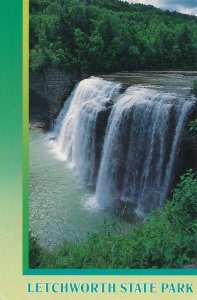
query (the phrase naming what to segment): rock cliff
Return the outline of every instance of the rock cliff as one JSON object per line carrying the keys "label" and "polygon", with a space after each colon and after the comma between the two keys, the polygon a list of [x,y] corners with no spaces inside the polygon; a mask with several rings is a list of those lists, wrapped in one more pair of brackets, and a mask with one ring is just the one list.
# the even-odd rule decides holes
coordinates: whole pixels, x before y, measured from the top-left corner
{"label": "rock cliff", "polygon": [[[82,79],[82,76],[77,76],[71,75],[59,70],[55,69],[47,69],[46,71],[40,72],[30,72],[30,127],[38,127],[47,128],[51,127],[61,108],[64,101],[68,96],[77,82]],[[87,77],[84,74],[83,78]]]}

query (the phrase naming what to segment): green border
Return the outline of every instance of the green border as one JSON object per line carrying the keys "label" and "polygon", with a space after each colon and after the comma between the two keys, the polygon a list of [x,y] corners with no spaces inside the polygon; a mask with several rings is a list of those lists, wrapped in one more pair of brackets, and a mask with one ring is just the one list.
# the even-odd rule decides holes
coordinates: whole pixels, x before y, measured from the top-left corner
{"label": "green border", "polygon": [[156,269],[80,269],[82,270],[76,269],[28,269],[22,274],[25,275],[67,275],[76,276],[80,275],[93,276],[132,276],[130,275],[137,276],[183,276],[187,275],[188,276],[192,276],[196,275],[196,269],[160,269],[154,270]]}
{"label": "green border", "polygon": [[90,276],[97,275],[107,276],[112,275],[138,275],[140,276],[145,275],[149,275],[151,276],[156,275],[160,276],[162,275],[166,276],[173,275],[179,276],[184,275],[197,275],[197,269],[80,269],[28,269],[29,261],[28,257],[29,247],[29,222],[28,215],[29,207],[28,203],[29,193],[29,149],[28,147],[29,143],[29,0],[23,0],[23,275],[92,275]]}
{"label": "green border", "polygon": [[29,260],[28,256],[29,250],[29,217],[28,219],[29,211],[29,0],[22,0],[23,22],[23,66],[22,64],[23,77],[23,129],[22,133],[23,137],[23,152],[22,150],[23,156],[23,275],[29,267]]}

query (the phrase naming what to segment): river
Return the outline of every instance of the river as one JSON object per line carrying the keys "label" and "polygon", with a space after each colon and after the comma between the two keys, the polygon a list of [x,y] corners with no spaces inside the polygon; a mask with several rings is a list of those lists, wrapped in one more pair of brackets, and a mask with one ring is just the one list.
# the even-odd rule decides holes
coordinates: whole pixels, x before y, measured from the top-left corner
{"label": "river", "polygon": [[[148,73],[144,73],[119,73],[112,75],[104,75],[99,78],[88,79],[77,85],[56,123],[55,136],[40,130],[30,130],[30,194],[29,227],[33,236],[37,237],[41,245],[50,249],[60,246],[64,240],[79,241],[86,238],[90,233],[104,231],[104,219],[109,224],[116,222],[119,232],[129,230],[133,225],[123,222],[119,222],[109,208],[117,196],[121,194],[135,205],[137,210],[143,213],[162,206],[172,182],[181,141],[182,132],[194,103],[194,98],[189,94],[195,73]],[[114,101],[114,106],[108,119],[108,126],[105,132],[99,132],[98,140],[98,119],[112,101]],[[132,86],[123,91],[119,91],[122,84]],[[101,144],[105,144],[101,150]]]}
{"label": "river", "polygon": [[35,130],[30,130],[29,136],[30,142],[30,158],[29,162],[30,166],[30,176],[29,187],[30,191],[29,210],[29,227],[33,236],[37,237],[41,245],[46,248],[52,249],[61,245],[65,240],[78,242],[86,238],[89,233],[100,232],[105,232],[105,227],[104,223],[106,219],[108,225],[115,222],[118,227],[118,232],[123,232],[132,226],[124,222],[120,223],[108,210],[102,210],[92,205],[92,200],[94,193],[91,187],[86,187],[77,179],[73,173],[71,164],[63,161],[54,153],[54,146],[49,135],[41,130]]}

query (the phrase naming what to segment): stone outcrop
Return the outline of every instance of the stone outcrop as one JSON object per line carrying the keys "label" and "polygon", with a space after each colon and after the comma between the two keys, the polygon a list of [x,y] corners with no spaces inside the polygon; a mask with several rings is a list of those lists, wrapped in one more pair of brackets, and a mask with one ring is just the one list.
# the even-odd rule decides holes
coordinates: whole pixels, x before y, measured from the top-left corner
{"label": "stone outcrop", "polygon": [[29,92],[30,103],[29,108],[30,127],[31,129],[36,128],[40,128],[47,129],[50,127],[49,108],[49,104],[45,98],[44,98],[39,94],[34,91],[35,90],[30,89]]}
{"label": "stone outcrop", "polygon": [[[182,170],[191,169],[197,171],[197,136],[193,136],[190,132],[189,134],[188,128],[186,128],[183,135],[182,152],[182,160],[181,158],[182,164],[181,168]],[[191,120],[197,119],[197,105],[190,118],[190,120],[188,120],[188,124]]]}
{"label": "stone outcrop", "polygon": [[187,131],[184,135],[183,140],[182,160],[182,170],[191,169],[197,171],[197,138],[191,136]]}
{"label": "stone outcrop", "polygon": [[92,181],[93,179],[93,185],[97,186],[96,185],[97,177],[98,177],[98,173],[102,156],[103,145],[104,143],[104,139],[106,132],[107,124],[111,110],[112,110],[112,106],[110,107],[106,107],[106,109],[100,111],[97,116],[95,131],[95,143],[96,147],[95,148],[95,152],[94,171]]}
{"label": "stone outcrop", "polygon": [[[68,96],[77,82],[82,79],[82,76],[77,77],[56,69],[47,69],[46,71],[40,72],[30,72],[30,120],[31,126],[40,127],[48,127],[52,126],[54,121],[58,114],[61,108],[64,101]],[[46,110],[48,113],[48,118],[46,118]],[[37,116],[35,115],[37,110]],[[83,78],[86,77],[84,74]]]}

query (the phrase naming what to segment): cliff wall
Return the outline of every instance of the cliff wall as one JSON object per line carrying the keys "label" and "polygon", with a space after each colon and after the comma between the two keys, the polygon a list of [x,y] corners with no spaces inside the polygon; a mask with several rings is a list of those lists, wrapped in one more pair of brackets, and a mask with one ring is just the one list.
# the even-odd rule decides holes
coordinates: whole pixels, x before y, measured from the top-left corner
{"label": "cliff wall", "polygon": [[[71,75],[59,70],[55,69],[48,69],[43,72],[30,72],[30,127],[36,127],[47,128],[51,127],[61,108],[64,101],[68,96],[71,92],[77,82],[82,79],[82,76],[75,76]],[[84,74],[83,78],[87,77]]]}

